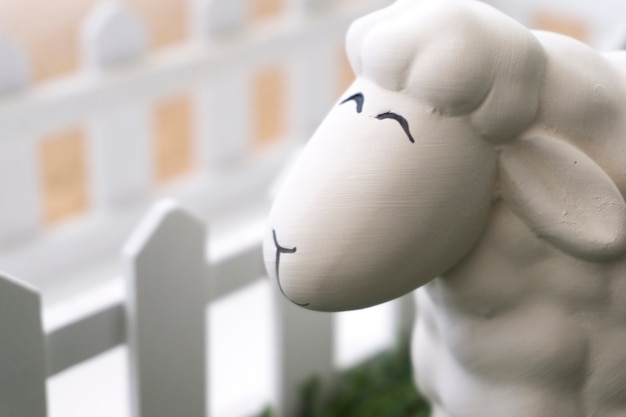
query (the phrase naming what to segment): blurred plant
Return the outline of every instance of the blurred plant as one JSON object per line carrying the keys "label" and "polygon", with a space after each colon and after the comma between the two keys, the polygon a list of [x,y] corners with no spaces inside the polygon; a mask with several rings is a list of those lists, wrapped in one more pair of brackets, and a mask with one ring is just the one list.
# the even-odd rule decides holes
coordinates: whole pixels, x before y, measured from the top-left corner
{"label": "blurred plant", "polygon": [[270,406],[268,406],[257,416],[260,417],[273,417],[273,414]]}
{"label": "blurred plant", "polygon": [[[320,402],[322,387],[318,378],[312,378],[303,386],[301,399],[302,409],[297,417],[428,417],[430,413],[430,408],[414,387],[410,356],[409,337],[402,337],[396,348],[388,350],[361,364],[344,372],[339,376],[337,384],[327,401]],[[271,409],[267,408],[259,417],[272,417]]]}

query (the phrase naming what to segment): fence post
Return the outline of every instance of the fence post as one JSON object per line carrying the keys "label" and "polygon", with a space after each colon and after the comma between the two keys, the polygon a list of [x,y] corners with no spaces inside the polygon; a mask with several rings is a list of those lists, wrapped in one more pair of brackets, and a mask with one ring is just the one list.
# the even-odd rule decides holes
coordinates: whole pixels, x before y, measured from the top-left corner
{"label": "fence post", "polygon": [[[147,102],[137,101],[114,108],[89,120],[87,128],[89,139],[88,153],[90,162],[93,199],[96,207],[108,208],[147,196],[152,182],[152,166],[150,144],[151,121]],[[127,64],[142,57],[147,49],[148,41],[147,30],[141,21],[125,7],[118,3],[104,2],[98,4],[83,23],[81,33],[82,52],[84,64],[96,77],[107,75],[107,71],[117,66]]]}
{"label": "fence post", "polygon": [[[201,164],[208,168],[219,168],[240,163],[245,157],[250,146],[252,134],[250,126],[251,115],[249,70],[245,68],[233,68],[228,71],[218,70],[212,74],[212,78],[204,84],[199,86],[195,95],[196,128]],[[194,0],[191,8],[194,18],[194,32],[201,45],[206,48],[215,47],[227,41],[229,36],[243,29],[247,19],[247,3],[242,0]]]}
{"label": "fence post", "polygon": [[129,239],[123,250],[128,291],[127,324],[130,358],[133,417],[170,417],[174,416],[197,417],[206,417],[206,367],[205,318],[207,267],[205,259],[206,232],[202,223],[168,200],[157,203],[148,213]]}
{"label": "fence post", "polygon": [[[278,367],[277,390],[277,417],[289,417],[299,415],[300,402],[304,385],[313,378],[319,378],[322,387],[328,388],[332,382],[334,374],[333,351],[333,315],[329,313],[323,313],[306,310],[289,302],[279,291],[274,291],[278,327],[277,360]],[[322,397],[326,393],[322,391]]]}
{"label": "fence post", "polygon": [[0,274],[0,349],[0,416],[23,417],[46,416],[46,375],[44,341],[41,320],[41,303],[38,291],[19,281],[4,274]]}
{"label": "fence post", "polygon": [[292,68],[290,80],[291,84],[289,91],[291,95],[290,100],[293,104],[291,125],[291,131],[295,133],[296,139],[306,143],[319,125],[332,105],[337,93],[336,89],[337,55],[337,47],[333,44],[329,46],[327,42],[320,42],[316,39],[307,39],[298,53],[293,55]]}
{"label": "fence post", "polygon": [[402,336],[410,336],[412,332],[416,317],[416,311],[415,296],[414,291],[401,297],[394,301],[396,310],[395,323],[397,332]]}
{"label": "fence post", "polygon": [[[0,141],[0,195],[4,196],[3,202],[0,206],[0,244],[26,237],[33,234],[38,230],[41,221],[40,204],[39,176],[36,143],[29,137],[2,137]],[[0,97],[18,93],[25,90],[29,82],[30,72],[27,60],[24,51],[4,36],[0,36],[0,93]]]}
{"label": "fence post", "polygon": [[[291,95],[290,102],[293,103],[292,110],[291,131],[295,133],[296,139],[306,143],[331,107],[338,93],[337,88],[336,76],[338,65],[339,38],[336,46],[333,41],[329,42],[324,36],[311,36],[302,40],[302,44],[297,53],[293,54],[289,91]],[[289,7],[293,14],[304,19],[329,6],[330,2],[326,0],[288,0]]]}

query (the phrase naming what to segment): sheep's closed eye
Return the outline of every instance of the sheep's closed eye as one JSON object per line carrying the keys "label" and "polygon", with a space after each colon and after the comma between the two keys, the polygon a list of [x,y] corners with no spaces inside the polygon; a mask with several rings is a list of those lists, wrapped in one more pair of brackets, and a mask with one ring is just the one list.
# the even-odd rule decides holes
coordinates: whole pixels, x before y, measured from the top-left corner
{"label": "sheep's closed eye", "polygon": [[[415,143],[414,139],[410,131],[408,123],[406,119],[402,116],[396,113],[390,111],[378,115],[375,117],[379,120],[390,119],[396,120],[401,126],[408,137],[411,143]],[[356,104],[356,109],[357,113],[361,113],[363,109],[364,99],[364,95],[360,92],[358,92],[341,101],[338,105],[342,105],[353,100]]]}
{"label": "sheep's closed eye", "polygon": [[393,112],[388,112],[377,115],[375,118],[379,120],[390,119],[396,120],[400,125],[408,137],[411,143],[415,143],[414,139],[411,134],[407,120],[404,117]]}
{"label": "sheep's closed eye", "polygon": [[350,101],[355,101],[356,103],[356,107],[357,113],[361,113],[363,108],[364,98],[363,94],[361,93],[357,93],[340,102],[340,105]]}

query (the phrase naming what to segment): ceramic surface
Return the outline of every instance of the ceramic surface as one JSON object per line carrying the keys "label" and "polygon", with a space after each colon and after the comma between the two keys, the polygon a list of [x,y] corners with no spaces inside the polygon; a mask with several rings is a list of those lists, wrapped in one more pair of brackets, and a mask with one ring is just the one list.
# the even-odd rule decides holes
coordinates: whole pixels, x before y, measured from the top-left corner
{"label": "ceramic surface", "polygon": [[347,52],[358,78],[330,112],[305,149],[278,196],[270,216],[264,247],[267,272],[288,299],[303,307],[324,311],[359,309],[387,301],[415,290],[418,308],[413,349],[416,382],[434,406],[434,417],[618,417],[626,414],[626,202],[626,53],[601,54],[574,40],[552,33],[532,32],[487,5],[469,0],[401,0],[354,23],[347,34]]}

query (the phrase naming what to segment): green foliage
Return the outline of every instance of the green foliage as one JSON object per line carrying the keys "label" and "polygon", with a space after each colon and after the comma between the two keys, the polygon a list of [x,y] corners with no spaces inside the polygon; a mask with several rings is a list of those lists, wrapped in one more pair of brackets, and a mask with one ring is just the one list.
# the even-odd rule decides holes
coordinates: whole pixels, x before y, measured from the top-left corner
{"label": "green foliage", "polygon": [[[298,417],[427,417],[431,414],[428,405],[415,389],[413,382],[408,338],[404,337],[396,348],[382,353],[364,363],[341,374],[337,385],[327,401],[320,402],[321,387],[318,378],[313,378],[302,388],[302,410]],[[271,411],[267,408],[260,417],[272,417]]]}
{"label": "green foliage", "polygon": [[271,407],[267,406],[258,416],[259,417],[273,417],[273,413],[272,412]]}

